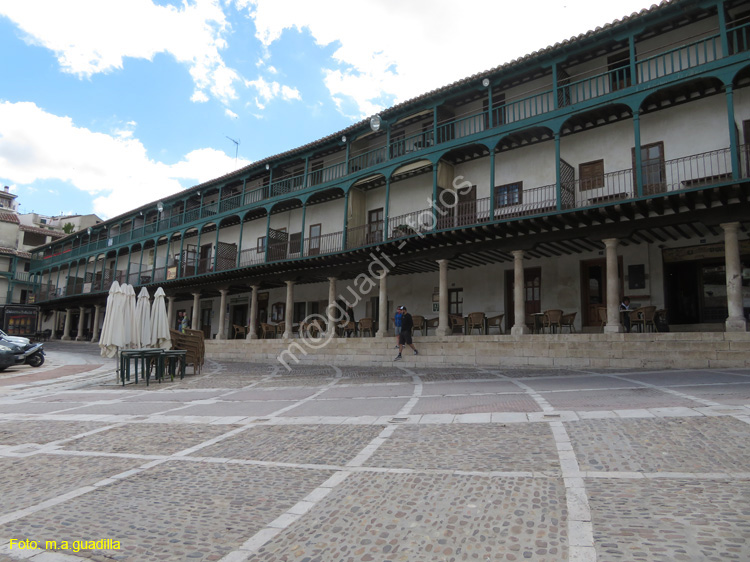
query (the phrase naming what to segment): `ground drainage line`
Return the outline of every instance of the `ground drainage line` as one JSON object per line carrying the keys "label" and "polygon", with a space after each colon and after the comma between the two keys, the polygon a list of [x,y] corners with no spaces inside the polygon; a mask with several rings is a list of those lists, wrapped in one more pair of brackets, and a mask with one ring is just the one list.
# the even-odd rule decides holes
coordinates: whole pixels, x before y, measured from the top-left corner
{"label": "ground drainage line", "polygon": [[336,472],[324,482],[286,512],[272,521],[242,544],[239,549],[231,552],[219,560],[219,562],[244,562],[248,560],[255,554],[267,543],[290,526],[309,511],[324,498],[337,486],[343,482],[360,467],[364,464],[397,428],[394,424],[386,427],[357,455],[347,464],[345,469]]}

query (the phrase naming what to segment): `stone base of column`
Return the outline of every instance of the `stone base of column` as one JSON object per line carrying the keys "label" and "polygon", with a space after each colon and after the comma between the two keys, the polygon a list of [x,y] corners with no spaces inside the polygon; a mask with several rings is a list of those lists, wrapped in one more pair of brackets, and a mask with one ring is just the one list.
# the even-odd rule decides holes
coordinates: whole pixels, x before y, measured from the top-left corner
{"label": "stone base of column", "polygon": [[251,333],[246,336],[246,340],[255,340],[259,339],[257,334],[253,333]]}
{"label": "stone base of column", "polygon": [[384,338],[389,336],[390,335],[386,332],[388,331],[378,330],[375,337],[378,338]]}
{"label": "stone base of column", "polygon": [[532,332],[531,331],[527,326],[523,325],[520,326],[516,325],[511,328],[511,335],[520,335],[529,334]]}
{"label": "stone base of column", "polygon": [[72,338],[69,336],[62,336],[61,339],[61,341],[72,341]]}
{"label": "stone base of column", "polygon": [[288,342],[290,342],[292,339],[292,333],[287,331],[285,331],[282,336],[283,341]]}
{"label": "stone base of column", "polygon": [[99,339],[97,338],[92,338],[91,343],[98,343],[99,341]]}
{"label": "stone base of column", "polygon": [[740,317],[730,317],[726,319],[725,328],[725,332],[743,332],[747,331],[747,323],[744,318]]}
{"label": "stone base of column", "polygon": [[436,327],[435,334],[438,336],[446,336],[451,335],[451,331],[450,328],[442,328],[438,327],[437,329]]}
{"label": "stone base of column", "polygon": [[80,336],[75,338],[75,341],[87,341],[84,337]]}
{"label": "stone base of column", "polygon": [[618,323],[613,325],[608,324],[604,326],[603,331],[605,333],[621,333],[625,332],[625,329],[623,325]]}

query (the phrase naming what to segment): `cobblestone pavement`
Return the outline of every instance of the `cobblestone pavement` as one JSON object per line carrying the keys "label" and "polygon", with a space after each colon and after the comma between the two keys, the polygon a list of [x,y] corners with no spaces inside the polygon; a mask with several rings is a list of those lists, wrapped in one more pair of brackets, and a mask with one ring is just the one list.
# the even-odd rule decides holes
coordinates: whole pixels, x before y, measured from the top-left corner
{"label": "cobblestone pavement", "polygon": [[292,561],[590,561],[750,561],[750,370],[672,371],[569,369],[455,369],[300,366],[289,372],[268,364],[207,362],[201,375],[172,382],[120,386],[115,384],[114,361],[98,358],[96,345],[57,343],[49,346],[47,362],[41,369],[15,368],[3,374],[0,394],[0,562],[157,561],[287,562]]}

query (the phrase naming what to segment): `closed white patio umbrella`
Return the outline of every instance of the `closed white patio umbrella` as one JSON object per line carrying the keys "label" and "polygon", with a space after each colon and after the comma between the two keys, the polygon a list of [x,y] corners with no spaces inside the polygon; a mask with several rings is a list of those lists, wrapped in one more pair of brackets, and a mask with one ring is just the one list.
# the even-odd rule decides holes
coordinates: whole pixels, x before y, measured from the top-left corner
{"label": "closed white patio umbrella", "polygon": [[140,348],[151,347],[151,305],[148,290],[144,287],[142,287],[138,296],[136,306],[134,327],[135,331],[134,338],[135,345]]}
{"label": "closed white patio umbrella", "polygon": [[124,345],[123,333],[121,320],[122,314],[122,310],[125,300],[125,296],[118,282],[114,280],[110,288],[105,310],[105,316],[99,343],[101,356],[111,358],[116,356],[118,349]]}
{"label": "closed white patio umbrella", "polygon": [[121,287],[125,296],[121,321],[123,328],[123,333],[124,347],[129,348],[134,345],[134,333],[135,309],[136,303],[135,292],[132,286],[127,284],[122,284]]}
{"label": "closed white patio umbrella", "polygon": [[151,311],[151,343],[153,347],[168,350],[172,347],[165,300],[165,292],[160,286],[155,293]]}

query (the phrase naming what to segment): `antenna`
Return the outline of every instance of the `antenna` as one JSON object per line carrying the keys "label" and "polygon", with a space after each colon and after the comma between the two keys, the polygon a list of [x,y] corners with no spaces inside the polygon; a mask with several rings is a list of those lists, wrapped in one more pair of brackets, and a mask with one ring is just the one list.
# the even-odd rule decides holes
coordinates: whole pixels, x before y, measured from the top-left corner
{"label": "antenna", "polygon": [[240,138],[236,140],[230,137],[226,136],[226,138],[227,138],[234,143],[236,147],[235,160],[235,165],[237,164],[238,150],[240,142]]}

